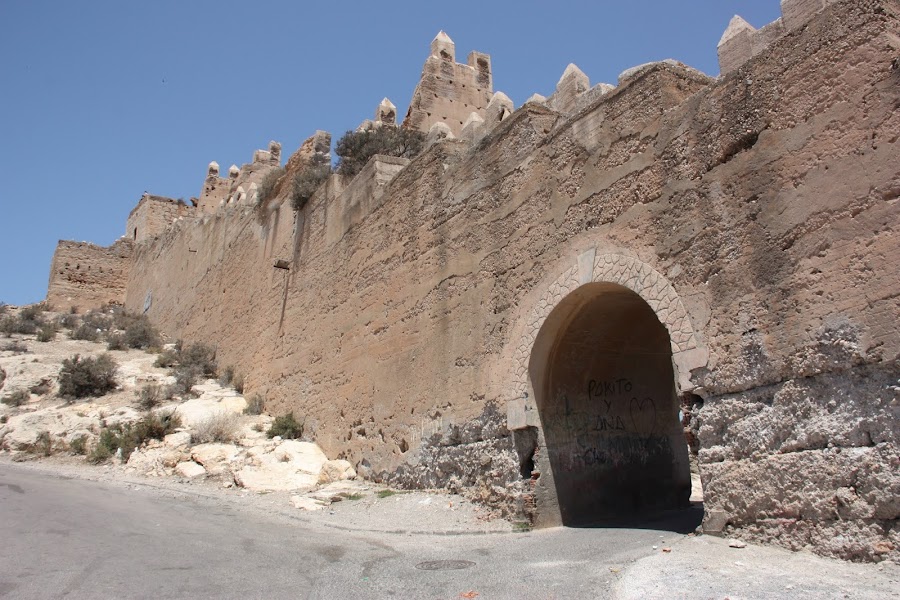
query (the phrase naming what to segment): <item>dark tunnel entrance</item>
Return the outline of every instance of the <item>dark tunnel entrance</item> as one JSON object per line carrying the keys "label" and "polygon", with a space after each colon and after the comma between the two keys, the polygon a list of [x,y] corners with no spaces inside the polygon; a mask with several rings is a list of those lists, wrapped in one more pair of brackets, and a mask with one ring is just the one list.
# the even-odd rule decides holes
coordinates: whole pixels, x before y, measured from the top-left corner
{"label": "dark tunnel entrance", "polygon": [[562,523],[571,526],[598,524],[611,520],[640,518],[671,509],[689,507],[691,480],[687,446],[679,417],[679,401],[676,395],[669,334],[650,307],[638,294],[618,284],[592,283],[578,289],[558,307],[565,315],[552,320],[550,335],[540,387],[536,387],[538,408]]}

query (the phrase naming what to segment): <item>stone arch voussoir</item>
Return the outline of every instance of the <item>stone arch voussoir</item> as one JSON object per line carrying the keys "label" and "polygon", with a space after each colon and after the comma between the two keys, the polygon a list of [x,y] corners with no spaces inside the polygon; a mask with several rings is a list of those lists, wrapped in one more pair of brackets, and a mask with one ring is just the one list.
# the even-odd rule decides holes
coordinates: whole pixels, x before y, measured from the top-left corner
{"label": "stone arch voussoir", "polygon": [[[523,333],[515,348],[512,397],[518,399],[526,399],[521,409],[534,410],[535,406],[529,406],[529,364],[531,353],[540,330],[549,315],[564,298],[580,286],[595,282],[606,282],[621,285],[637,293],[650,306],[669,333],[679,392],[692,391],[695,387],[690,380],[691,370],[707,366],[708,351],[699,341],[688,314],[678,294],[664,276],[649,265],[633,257],[615,253],[597,254],[596,249],[591,249],[580,255],[575,265],[566,270],[548,286],[528,315]],[[516,426],[511,422],[511,429]]]}

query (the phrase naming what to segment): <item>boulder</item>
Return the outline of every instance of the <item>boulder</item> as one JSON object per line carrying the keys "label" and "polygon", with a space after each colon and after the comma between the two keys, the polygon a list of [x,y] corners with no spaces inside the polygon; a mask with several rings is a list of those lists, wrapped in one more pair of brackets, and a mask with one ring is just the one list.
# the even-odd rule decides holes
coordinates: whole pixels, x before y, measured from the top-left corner
{"label": "boulder", "polygon": [[331,460],[324,463],[320,472],[318,480],[318,484],[323,484],[355,478],[357,474],[351,463],[345,460]]}
{"label": "boulder", "polygon": [[280,443],[275,449],[273,453],[275,459],[280,462],[289,463],[297,470],[318,476],[324,464],[328,461],[327,457],[317,444],[309,442],[304,442],[293,440],[288,440]]}
{"label": "boulder", "polygon": [[252,464],[235,473],[235,481],[241,486],[254,491],[309,491],[317,485],[322,466],[327,462],[327,458],[320,448],[314,443],[291,440],[276,443],[273,450],[271,443],[250,448],[247,452]]}
{"label": "boulder", "polygon": [[175,473],[180,476],[191,479],[193,478],[200,477],[206,474],[204,467],[192,461],[185,461],[177,464],[175,468]]}
{"label": "boulder", "polygon": [[174,448],[179,448],[189,446],[191,442],[191,433],[188,431],[181,431],[164,436],[164,444],[169,447]]}
{"label": "boulder", "polygon": [[235,482],[240,486],[251,491],[310,491],[317,485],[318,474],[312,474],[299,471],[289,463],[269,463],[262,466],[247,466],[234,473]]}
{"label": "boulder", "polygon": [[183,461],[189,458],[186,454],[178,450],[165,447],[149,448],[139,449],[132,452],[127,463],[128,467],[133,468],[138,472],[143,474],[162,475]]}
{"label": "boulder", "polygon": [[183,426],[190,428],[206,421],[220,413],[228,413],[241,414],[247,405],[246,400],[240,396],[223,396],[218,393],[204,393],[201,397],[188,400],[177,407],[177,412],[181,419]]}
{"label": "boulder", "polygon": [[230,471],[231,464],[238,458],[238,451],[237,447],[231,444],[215,443],[208,443],[195,446],[191,449],[191,458],[205,468],[208,474],[213,475],[220,475]]}

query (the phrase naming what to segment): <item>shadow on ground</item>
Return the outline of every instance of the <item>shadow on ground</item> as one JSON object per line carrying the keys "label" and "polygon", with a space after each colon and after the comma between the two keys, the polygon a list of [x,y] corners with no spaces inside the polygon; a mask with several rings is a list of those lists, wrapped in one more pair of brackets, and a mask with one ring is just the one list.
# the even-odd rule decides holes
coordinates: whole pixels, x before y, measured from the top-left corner
{"label": "shadow on ground", "polygon": [[610,519],[587,520],[566,524],[567,527],[578,528],[611,528],[644,529],[666,531],[682,534],[694,533],[702,522],[704,511],[703,502],[692,502],[688,508],[627,516]]}

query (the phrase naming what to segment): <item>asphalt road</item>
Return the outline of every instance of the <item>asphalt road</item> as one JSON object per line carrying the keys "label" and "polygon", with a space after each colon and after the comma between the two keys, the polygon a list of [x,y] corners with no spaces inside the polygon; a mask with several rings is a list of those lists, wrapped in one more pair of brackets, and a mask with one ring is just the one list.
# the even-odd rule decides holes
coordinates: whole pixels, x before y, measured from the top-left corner
{"label": "asphalt road", "polygon": [[[713,562],[729,563],[734,557],[722,540],[691,538],[665,530],[626,528],[592,529],[557,529],[525,533],[442,536],[349,532],[276,514],[247,509],[224,500],[140,486],[130,486],[80,480],[0,464],[0,598],[224,598],[459,599],[563,599],[621,597],[723,597],[717,587],[722,571]],[[749,563],[745,579],[737,572],[725,587],[742,586],[742,597],[772,597],[772,591],[785,591],[785,597],[797,598],[793,580],[778,580],[779,574],[765,576],[777,588],[756,589],[752,547],[739,557]],[[781,569],[786,577],[804,577],[789,563],[791,555],[780,550],[758,549],[757,561],[769,569]],[[680,589],[639,569],[642,561],[666,561],[652,570],[671,569],[664,577]],[[865,566],[878,594],[891,589],[894,581]],[[806,557],[838,577],[843,563]],[[626,582],[629,571],[641,574],[631,592]],[[818,588],[820,593],[802,597],[828,597],[833,587]],[[704,579],[696,563],[705,561],[710,576]],[[828,584],[813,574],[809,581],[820,586]],[[664,546],[674,546],[673,553],[660,554]],[[682,566],[677,561],[680,552],[688,563]]]}

